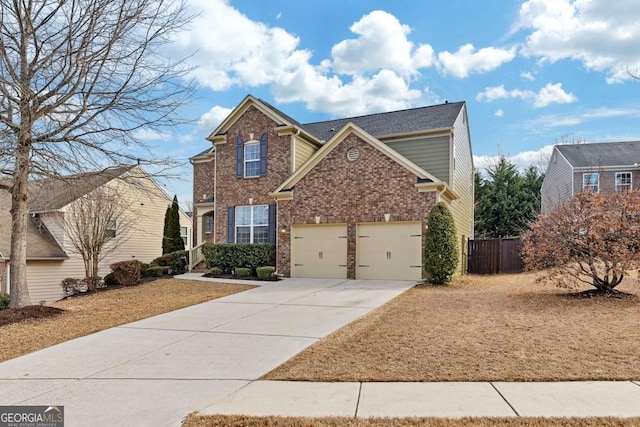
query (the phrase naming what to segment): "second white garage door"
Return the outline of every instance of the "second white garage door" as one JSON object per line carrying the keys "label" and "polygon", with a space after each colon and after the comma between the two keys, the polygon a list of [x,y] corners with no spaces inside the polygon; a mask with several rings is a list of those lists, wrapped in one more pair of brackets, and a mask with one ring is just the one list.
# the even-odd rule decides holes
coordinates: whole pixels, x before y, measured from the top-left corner
{"label": "second white garage door", "polygon": [[321,225],[293,225],[291,229],[291,277],[324,278],[347,278],[347,224],[323,224]]}
{"label": "second white garage door", "polygon": [[421,279],[422,273],[422,227],[420,222],[388,222],[383,223],[369,223],[357,225],[356,246],[356,278],[361,279],[382,279],[415,280]]}

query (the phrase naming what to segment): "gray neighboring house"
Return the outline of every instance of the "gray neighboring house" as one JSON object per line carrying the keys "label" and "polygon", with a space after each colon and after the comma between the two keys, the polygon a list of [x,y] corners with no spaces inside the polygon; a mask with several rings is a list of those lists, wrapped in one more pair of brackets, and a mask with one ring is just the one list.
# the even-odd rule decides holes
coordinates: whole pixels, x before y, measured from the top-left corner
{"label": "gray neighboring house", "polygon": [[589,190],[607,193],[640,188],[640,141],[621,142],[558,145],[554,147],[541,189],[541,207],[542,213],[547,213],[552,211],[558,206],[582,191]]}

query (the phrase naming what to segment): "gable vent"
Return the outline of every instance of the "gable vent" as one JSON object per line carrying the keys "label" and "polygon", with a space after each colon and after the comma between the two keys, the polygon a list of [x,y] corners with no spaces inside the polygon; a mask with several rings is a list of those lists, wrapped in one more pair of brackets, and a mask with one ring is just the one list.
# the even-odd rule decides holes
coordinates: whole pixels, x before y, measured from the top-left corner
{"label": "gable vent", "polygon": [[356,148],[352,148],[348,150],[347,155],[347,159],[351,162],[355,161],[359,158],[360,154],[358,149]]}

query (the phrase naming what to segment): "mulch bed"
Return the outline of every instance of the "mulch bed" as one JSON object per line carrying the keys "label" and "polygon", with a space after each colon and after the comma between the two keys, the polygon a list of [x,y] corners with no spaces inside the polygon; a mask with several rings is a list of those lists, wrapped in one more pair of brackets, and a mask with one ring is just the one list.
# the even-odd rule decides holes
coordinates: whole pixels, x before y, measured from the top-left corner
{"label": "mulch bed", "polygon": [[255,276],[239,277],[235,275],[231,274],[217,274],[207,273],[202,275],[203,277],[212,278],[227,279],[236,280],[243,280],[262,281],[260,282],[269,281],[277,281],[282,280],[278,277],[273,277],[269,279],[262,280]]}
{"label": "mulch bed", "polygon": [[6,325],[19,322],[28,319],[47,318],[56,316],[62,314],[64,310],[54,307],[37,305],[33,305],[15,309],[6,309],[0,311],[0,326]]}

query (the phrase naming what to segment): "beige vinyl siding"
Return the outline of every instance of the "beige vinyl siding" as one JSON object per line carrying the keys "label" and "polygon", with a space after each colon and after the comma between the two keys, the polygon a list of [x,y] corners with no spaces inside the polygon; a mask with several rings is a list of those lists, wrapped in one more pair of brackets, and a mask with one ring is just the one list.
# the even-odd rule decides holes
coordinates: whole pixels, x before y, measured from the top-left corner
{"label": "beige vinyl siding", "polygon": [[[104,185],[117,187],[122,193],[129,206],[126,221],[130,223],[130,232],[128,232],[126,241],[122,241],[113,252],[106,254],[100,265],[100,275],[104,276],[110,272],[109,265],[115,262],[135,259],[147,263],[162,254],[162,238],[166,208],[172,203],[169,197],[148,178],[138,178],[135,187],[121,180],[113,180]],[[37,303],[44,300],[48,303],[55,301],[63,297],[60,282],[67,277],[81,278],[85,276],[83,263],[81,257],[74,249],[66,237],[64,250],[70,258],[64,262],[44,261],[29,261],[27,270],[28,284],[32,302]],[[188,227],[188,235],[191,236],[191,220],[180,210],[180,225]],[[73,209],[74,201],[64,209]],[[125,232],[118,225],[117,233]],[[106,250],[113,249],[107,243]]]}
{"label": "beige vinyl siding", "polygon": [[[546,172],[541,189],[541,209],[542,213],[548,213],[554,210],[559,204],[573,196],[573,168],[555,146],[551,156],[549,165]],[[581,191],[582,187],[582,175],[580,172],[579,177],[579,186],[577,192]]]}
{"label": "beige vinyl siding", "polygon": [[295,146],[294,153],[295,157],[294,162],[294,170],[296,170],[317,151],[317,148],[312,145],[312,144],[298,138],[295,138]]}
{"label": "beige vinyl siding", "polygon": [[449,136],[439,136],[437,137],[426,137],[386,142],[387,146],[393,149],[426,171],[432,174],[442,181],[449,183],[450,151]]}
{"label": "beige vinyl siding", "polygon": [[459,198],[450,203],[449,207],[455,221],[458,239],[460,262],[458,266],[458,273],[461,273],[466,266],[466,244],[463,244],[463,238],[473,237],[474,229],[474,189],[473,164],[468,125],[466,121],[466,112],[464,107],[460,112],[454,124],[453,137],[453,149],[454,155],[452,179],[450,185]]}

